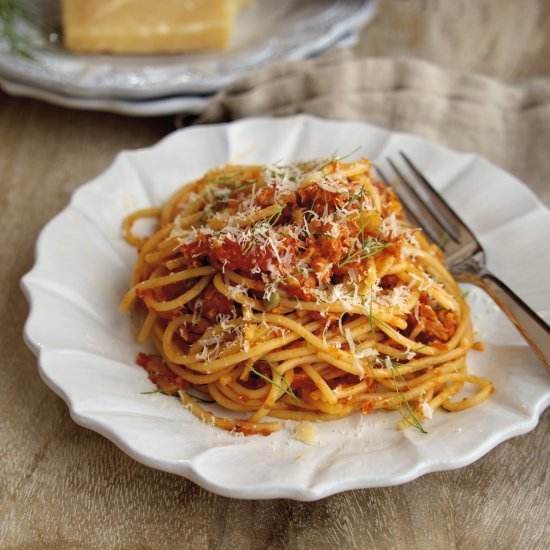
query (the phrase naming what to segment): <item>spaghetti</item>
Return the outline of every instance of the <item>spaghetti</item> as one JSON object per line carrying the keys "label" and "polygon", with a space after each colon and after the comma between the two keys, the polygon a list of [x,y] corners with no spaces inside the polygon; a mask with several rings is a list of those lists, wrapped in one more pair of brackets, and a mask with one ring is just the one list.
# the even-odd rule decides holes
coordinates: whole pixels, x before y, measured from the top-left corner
{"label": "spaghetti", "polygon": [[[368,159],[347,163],[337,159],[284,166],[224,166],[179,189],[162,208],[150,208],[134,212],[123,221],[124,238],[139,249],[130,287],[121,304],[121,311],[132,310],[143,318],[138,341],[152,340],[158,354],[139,354],[137,361],[163,393],[176,395],[197,417],[225,429],[247,434],[268,434],[281,428],[280,419],[333,420],[358,411],[365,414],[381,408],[401,411],[400,429],[411,425],[424,432],[422,422],[440,407],[452,412],[476,405],[493,393],[492,382],[468,373],[465,355],[474,345],[469,309],[457,284],[443,264],[441,249],[427,241],[420,230],[406,223],[401,205],[393,191],[375,178]],[[132,229],[138,219],[157,218],[158,228],[151,237],[142,238]],[[236,419],[213,415],[200,404],[204,400],[215,402],[242,418]],[[480,387],[476,395],[457,401],[451,399],[468,382]]]}

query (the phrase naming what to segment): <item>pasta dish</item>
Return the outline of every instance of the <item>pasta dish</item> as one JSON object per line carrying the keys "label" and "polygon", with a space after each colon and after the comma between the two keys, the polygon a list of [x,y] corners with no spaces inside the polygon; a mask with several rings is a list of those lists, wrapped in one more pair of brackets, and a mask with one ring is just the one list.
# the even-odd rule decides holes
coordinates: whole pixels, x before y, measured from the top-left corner
{"label": "pasta dish", "polygon": [[[466,353],[476,346],[468,306],[455,280],[444,266],[442,251],[406,221],[402,207],[393,190],[378,180],[368,159],[351,162],[333,158],[290,165],[250,166],[230,165],[215,169],[177,191],[163,207],[142,209],[129,215],[123,222],[124,237],[139,250],[130,287],[122,301],[121,311],[131,310],[140,320],[139,342],[152,341],[156,354],[139,353],[137,361],[162,393],[178,396],[194,415],[218,427],[245,434],[269,434],[281,428],[281,420],[331,420],[357,413],[367,414],[379,409],[400,410],[399,428],[413,426],[424,432],[423,422],[439,407],[452,412],[479,404],[494,391],[490,381],[467,372]],[[159,224],[152,236],[141,237],[135,223],[142,218],[154,218]],[[477,393],[459,400],[452,399],[467,382],[478,386]],[[213,414],[203,402],[214,402],[233,414]]]}

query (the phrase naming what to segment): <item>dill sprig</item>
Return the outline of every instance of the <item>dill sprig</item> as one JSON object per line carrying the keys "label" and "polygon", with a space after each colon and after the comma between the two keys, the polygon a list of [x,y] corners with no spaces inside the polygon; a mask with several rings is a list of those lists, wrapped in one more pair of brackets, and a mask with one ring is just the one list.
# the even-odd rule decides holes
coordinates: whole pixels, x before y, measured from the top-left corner
{"label": "dill sprig", "polygon": [[362,188],[356,193],[352,195],[348,193],[349,198],[347,202],[342,205],[342,208],[348,208],[352,205],[358,200],[360,199],[362,204],[364,193],[364,187],[360,187]]}
{"label": "dill sprig", "polygon": [[[399,411],[404,421],[415,428],[422,433],[427,433],[418,419],[404,393],[398,388],[396,374],[410,391],[412,389],[399,370],[399,365],[396,365],[389,356],[385,356],[387,360],[383,361],[379,358],[375,358],[374,363],[387,368],[387,361],[391,364],[393,382],[395,390],[400,401]],[[373,313],[373,293],[371,285],[370,294],[370,298],[369,309],[367,314],[373,338],[375,340],[375,322],[395,332],[393,328],[386,323],[377,318]],[[415,351],[415,353],[426,346],[422,346]],[[403,354],[400,357],[407,355]],[[408,415],[404,412],[407,411]]]}
{"label": "dill sprig", "polygon": [[399,411],[404,422],[415,428],[420,432],[426,434],[428,433],[422,425],[405,394],[398,386],[398,377],[402,383],[411,392],[411,388],[407,381],[399,370],[400,365],[395,364],[388,355],[384,361],[379,358],[374,359],[374,364],[387,368],[387,363],[389,362],[391,366],[393,383],[395,391],[399,399]]}
{"label": "dill sprig", "polygon": [[403,392],[397,387],[396,373],[409,391],[411,387],[403,376],[399,371],[397,366],[390,360],[392,371],[392,376],[395,390],[400,400],[400,408],[399,410],[404,422],[412,426],[422,433],[427,434],[427,432],[424,428],[414,412],[408,400]]}
{"label": "dill sprig", "polygon": [[277,223],[286,205],[278,205],[279,207],[275,212],[268,217],[264,219],[258,221],[254,223],[253,228],[253,235],[250,241],[247,245],[245,249],[243,249],[243,254],[246,255],[253,249],[257,242],[258,238],[256,234],[262,226],[274,227]]}
{"label": "dill sprig", "polygon": [[[171,396],[176,394],[181,388],[176,387],[172,390],[162,389],[158,388],[153,390],[148,391],[140,392],[141,395],[145,395],[160,394]],[[188,392],[187,392],[193,399],[200,403],[205,404],[215,403],[215,400],[208,400],[197,396]]]}
{"label": "dill sprig", "polygon": [[340,268],[350,263],[361,262],[371,256],[372,256],[385,249],[390,243],[382,241],[370,236],[368,236],[362,240],[360,248],[354,251],[351,247],[346,257],[343,261],[338,264],[339,269]]}
{"label": "dill sprig", "polygon": [[349,248],[346,258],[337,265],[340,268],[350,263],[361,262],[371,256],[376,254],[384,249],[391,244],[376,238],[367,234],[367,227],[365,211],[363,207],[364,195],[364,188],[362,187],[359,192],[352,196],[347,204],[351,206],[354,202],[359,201],[359,210],[360,228],[358,240],[360,241],[360,245],[356,249],[354,245]]}
{"label": "dill sprig", "polygon": [[300,268],[286,276],[275,279],[272,284],[276,286],[289,280],[290,279],[296,279],[299,275],[305,276],[306,273],[315,273],[315,270],[311,268]]}
{"label": "dill sprig", "polygon": [[0,0],[0,40],[4,41],[9,51],[15,55],[30,60],[34,60],[35,56],[32,50],[32,44],[29,38],[24,34],[22,34],[19,28],[22,22],[30,22],[32,18],[30,11],[19,1],[15,0]]}
{"label": "dill sprig", "polygon": [[165,389],[158,389],[158,388],[153,390],[141,392],[139,393],[142,395],[158,394],[158,393],[162,394],[167,395],[175,394],[177,392],[178,388],[172,389],[171,390]]}
{"label": "dill sprig", "polygon": [[286,387],[280,385],[270,378],[264,375],[252,367],[251,366],[250,371],[260,378],[271,384],[291,397],[300,403],[300,399],[296,395],[290,386],[286,381],[284,377],[280,374],[274,365],[269,362],[268,363],[270,367],[280,378],[284,383]]}
{"label": "dill sprig", "polygon": [[372,284],[370,290],[369,307],[367,312],[365,307],[363,307],[368,318],[373,338],[375,340],[375,325],[374,320],[378,324],[383,326],[395,334],[397,332],[389,325],[375,316],[373,312],[373,303],[374,301]]}
{"label": "dill sprig", "polygon": [[241,184],[231,190],[232,195],[241,191],[248,187],[252,186],[257,181],[255,180],[248,180]]}
{"label": "dill sprig", "polygon": [[369,308],[368,317],[371,331],[373,340],[375,341],[376,340],[375,333],[374,320],[377,320],[374,315],[373,312],[373,298],[372,287],[371,285],[370,294]]}
{"label": "dill sprig", "polygon": [[276,279],[270,283],[272,291],[268,293],[264,290],[263,305],[267,312],[273,309],[279,304],[281,297],[279,293],[279,284],[285,283],[291,279],[296,279],[297,282],[299,282],[297,278],[300,275],[304,276],[308,273],[315,273],[315,270],[313,269],[302,268],[286,276]]}
{"label": "dill sprig", "polygon": [[439,242],[437,245],[440,250],[443,251],[445,250],[445,247],[449,239],[449,234],[446,232],[444,232],[441,237]]}
{"label": "dill sprig", "polygon": [[321,164],[313,167],[309,173],[320,171],[334,162],[339,162],[344,160],[350,157],[360,150],[363,147],[360,145],[353,150],[345,155],[339,156],[336,152],[331,155],[328,159],[321,161]]}

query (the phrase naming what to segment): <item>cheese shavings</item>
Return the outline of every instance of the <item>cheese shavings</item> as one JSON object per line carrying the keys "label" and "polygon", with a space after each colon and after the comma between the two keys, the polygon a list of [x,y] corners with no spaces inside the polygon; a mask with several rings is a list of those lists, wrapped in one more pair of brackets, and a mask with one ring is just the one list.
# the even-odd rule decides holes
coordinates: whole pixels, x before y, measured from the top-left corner
{"label": "cheese shavings", "polygon": [[312,423],[308,422],[301,422],[296,425],[292,434],[292,438],[301,441],[301,442],[311,446],[318,446],[319,442],[317,437],[318,431],[316,427]]}
{"label": "cheese shavings", "polygon": [[424,418],[431,419],[433,416],[433,412],[434,412],[432,408],[427,401],[425,401],[420,403],[420,410]]}

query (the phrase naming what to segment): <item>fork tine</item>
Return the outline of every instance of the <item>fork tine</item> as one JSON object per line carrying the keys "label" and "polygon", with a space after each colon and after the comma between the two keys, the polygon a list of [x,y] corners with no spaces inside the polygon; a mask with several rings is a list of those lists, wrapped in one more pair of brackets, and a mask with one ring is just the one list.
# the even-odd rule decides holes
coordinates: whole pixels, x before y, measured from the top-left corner
{"label": "fork tine", "polygon": [[388,162],[398,176],[402,183],[416,200],[415,202],[424,207],[431,218],[433,218],[433,223],[440,227],[440,231],[442,235],[445,234],[455,242],[458,243],[458,237],[456,232],[453,227],[448,224],[432,209],[430,209],[418,192],[416,188],[410,183],[410,179],[407,179],[403,173],[392,159],[388,158]]}
{"label": "fork tine", "polygon": [[406,183],[404,176],[395,164],[389,159],[387,159],[398,179],[392,184],[377,165],[377,169],[385,183],[393,188],[404,206],[407,213],[418,227],[421,227],[433,243],[441,243],[447,233],[445,228],[441,224],[432,214],[412,187]]}
{"label": "fork tine", "polygon": [[405,212],[407,220],[411,222],[417,227],[421,227],[420,221],[418,217],[409,207],[405,199],[403,198],[401,189],[397,189],[396,186],[391,184],[389,179],[382,170],[380,166],[375,166],[375,169],[378,174],[380,178],[386,185],[394,190],[398,196]]}
{"label": "fork tine", "polygon": [[454,238],[458,243],[461,239],[461,235],[465,234],[474,241],[481,248],[475,236],[469,228],[459,217],[454,211],[435,189],[429,181],[403,151],[398,152],[413,173],[433,204],[435,208],[433,208],[433,213],[446,228],[449,229],[449,235]]}

